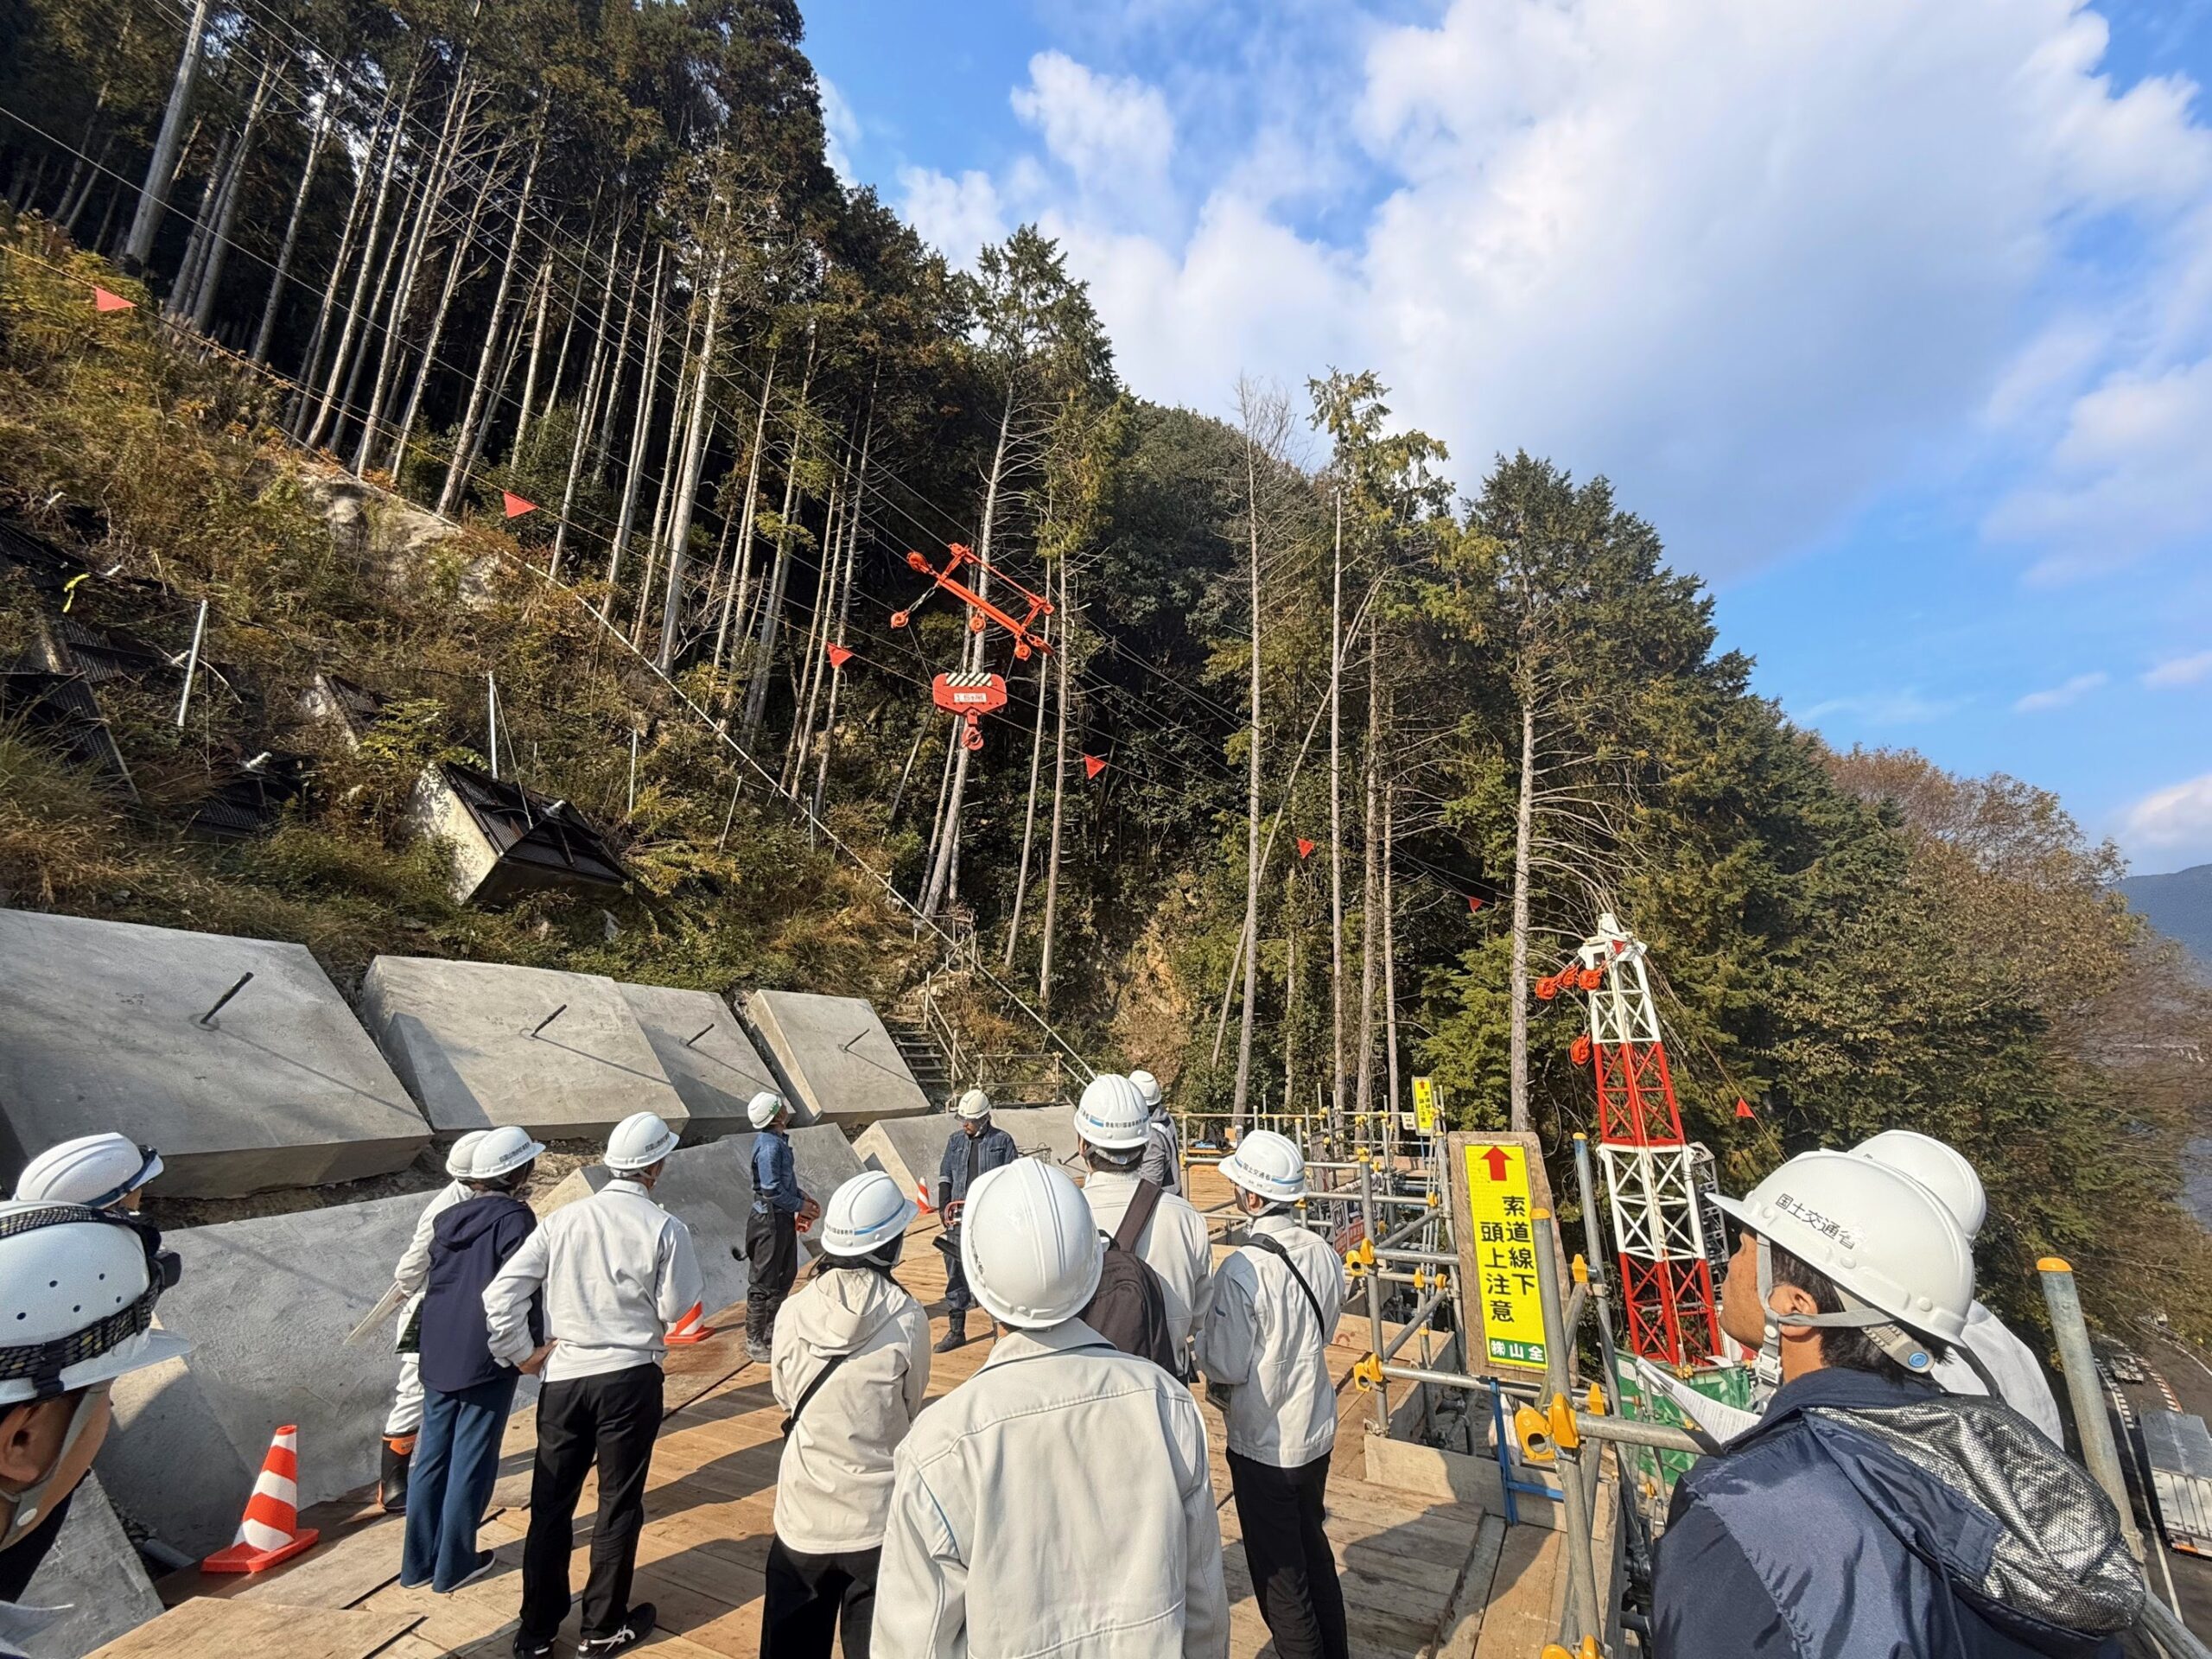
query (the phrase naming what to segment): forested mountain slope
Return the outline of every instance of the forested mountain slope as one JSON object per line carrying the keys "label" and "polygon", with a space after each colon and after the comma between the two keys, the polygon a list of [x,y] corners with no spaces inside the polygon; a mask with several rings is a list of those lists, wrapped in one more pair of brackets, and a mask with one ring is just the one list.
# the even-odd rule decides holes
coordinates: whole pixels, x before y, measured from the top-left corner
{"label": "forested mountain slope", "polygon": [[[2178,1144],[2207,1088],[2141,1032],[2208,1028],[2205,1002],[2108,892],[2113,858],[2027,784],[1948,778],[1911,754],[1834,755],[1749,690],[1750,659],[1717,650],[1708,597],[1611,488],[1527,455],[1460,458],[1396,422],[1372,378],[1318,365],[1307,387],[1222,389],[1234,421],[1144,404],[1123,387],[1084,286],[1032,228],[957,273],[874,198],[830,173],[797,7],[771,0],[596,7],[254,0],[191,7],[0,0],[0,179],[14,215],[0,263],[0,512],[88,562],[67,598],[12,578],[0,627],[21,641],[67,619],[184,655],[203,599],[211,667],[180,734],[168,668],[101,690],[129,789],[19,718],[0,726],[0,876],[10,903],[305,938],[346,979],[378,950],[493,956],[722,990],[760,982],[896,995],[952,956],[974,1040],[1009,1052],[1063,1040],[1095,1061],[1151,1065],[1190,1106],[1377,1104],[1432,1073],[1461,1124],[1529,1123],[1560,1147],[1592,1114],[1568,1004],[1528,995],[1610,907],[1653,945],[1687,1118],[1741,1182],[1789,1150],[1903,1122],[1953,1139],[1992,1182],[1986,1262],[2016,1300],[2037,1253],[2069,1255],[2110,1306],[2212,1310],[2203,1236],[2175,1209]],[[487,675],[507,765],[607,828],[633,879],[617,897],[459,907],[403,818],[426,760],[488,756]],[[263,750],[310,755],[312,785],[270,835],[215,842],[183,829],[213,790]],[[356,474],[454,522],[401,542],[333,531],[333,482]],[[300,712],[318,673],[381,698],[383,715],[356,752]],[[1009,696],[971,751],[929,688],[954,671],[1002,674]],[[907,563],[979,554],[963,577],[1042,633],[1031,655]],[[206,20],[187,97],[173,95],[189,12]]]}

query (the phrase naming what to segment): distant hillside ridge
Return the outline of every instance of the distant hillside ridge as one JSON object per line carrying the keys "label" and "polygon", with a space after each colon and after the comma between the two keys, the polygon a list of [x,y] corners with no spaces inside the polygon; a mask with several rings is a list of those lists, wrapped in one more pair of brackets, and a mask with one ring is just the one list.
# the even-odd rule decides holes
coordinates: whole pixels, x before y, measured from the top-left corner
{"label": "distant hillside ridge", "polygon": [[2171,873],[2130,876],[2116,885],[2131,906],[2157,929],[2181,944],[2209,972],[2212,972],[2212,862]]}

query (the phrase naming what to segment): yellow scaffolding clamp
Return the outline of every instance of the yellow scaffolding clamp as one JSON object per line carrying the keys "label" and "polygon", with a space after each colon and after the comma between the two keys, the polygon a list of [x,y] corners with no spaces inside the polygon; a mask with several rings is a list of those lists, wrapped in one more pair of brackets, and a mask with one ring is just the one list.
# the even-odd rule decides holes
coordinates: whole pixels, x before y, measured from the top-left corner
{"label": "yellow scaffolding clamp", "polygon": [[1589,1268],[1585,1258],[1579,1253],[1573,1257],[1570,1266],[1573,1282],[1578,1285],[1587,1285],[1590,1281]]}
{"label": "yellow scaffolding clamp", "polygon": [[1525,1405],[1516,1409],[1513,1427],[1525,1462],[1547,1466],[1554,1463],[1557,1449],[1577,1450],[1581,1441],[1573,1409],[1563,1394],[1554,1395],[1548,1414]]}
{"label": "yellow scaffolding clamp", "polygon": [[1382,1381],[1382,1362],[1378,1355],[1371,1351],[1354,1363],[1351,1374],[1357,1389],[1363,1393],[1370,1392],[1380,1386]]}
{"label": "yellow scaffolding clamp", "polygon": [[1347,1252],[1345,1258],[1349,1274],[1355,1278],[1360,1277],[1376,1266],[1376,1255],[1371,1239],[1363,1238]]}
{"label": "yellow scaffolding clamp", "polygon": [[1546,1645],[1541,1651],[1541,1659],[1603,1659],[1602,1652],[1594,1637],[1586,1635],[1579,1646],[1571,1650],[1564,1646],[1555,1643]]}

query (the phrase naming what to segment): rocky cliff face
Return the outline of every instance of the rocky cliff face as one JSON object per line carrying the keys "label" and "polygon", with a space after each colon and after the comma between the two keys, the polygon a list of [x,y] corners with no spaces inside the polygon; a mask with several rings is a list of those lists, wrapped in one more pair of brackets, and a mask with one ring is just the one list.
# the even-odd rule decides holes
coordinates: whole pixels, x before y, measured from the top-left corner
{"label": "rocky cliff face", "polygon": [[496,559],[487,554],[461,555],[461,528],[454,522],[335,468],[309,463],[302,467],[292,481],[304,504],[327,522],[337,550],[374,582],[393,591],[416,591],[445,562],[459,554],[465,561],[460,575],[461,601],[473,609],[487,603]]}

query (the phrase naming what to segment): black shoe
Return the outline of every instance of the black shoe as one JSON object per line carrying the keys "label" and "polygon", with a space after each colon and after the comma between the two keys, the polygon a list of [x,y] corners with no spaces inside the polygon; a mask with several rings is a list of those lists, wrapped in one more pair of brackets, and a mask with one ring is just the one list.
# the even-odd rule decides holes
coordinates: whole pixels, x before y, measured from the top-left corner
{"label": "black shoe", "polygon": [[490,1574],[499,1564],[494,1552],[484,1551],[478,1565],[445,1591],[437,1593],[454,1593]]}
{"label": "black shoe", "polygon": [[601,1659],[626,1651],[645,1639],[655,1629],[656,1610],[652,1604],[647,1603],[633,1606],[616,1631],[603,1637],[582,1638],[578,1644],[579,1659]]}
{"label": "black shoe", "polygon": [[527,1638],[518,1631],[513,1641],[512,1650],[515,1659],[548,1659],[554,1651],[554,1642],[550,1639],[541,1642]]}
{"label": "black shoe", "polygon": [[966,1339],[964,1327],[964,1310],[957,1310],[950,1313],[946,1335],[936,1344],[933,1351],[939,1353],[950,1352],[963,1345]]}
{"label": "black shoe", "polygon": [[382,1509],[388,1513],[404,1513],[406,1503],[410,1452],[398,1451],[389,1438],[381,1442],[380,1474],[380,1501]]}

